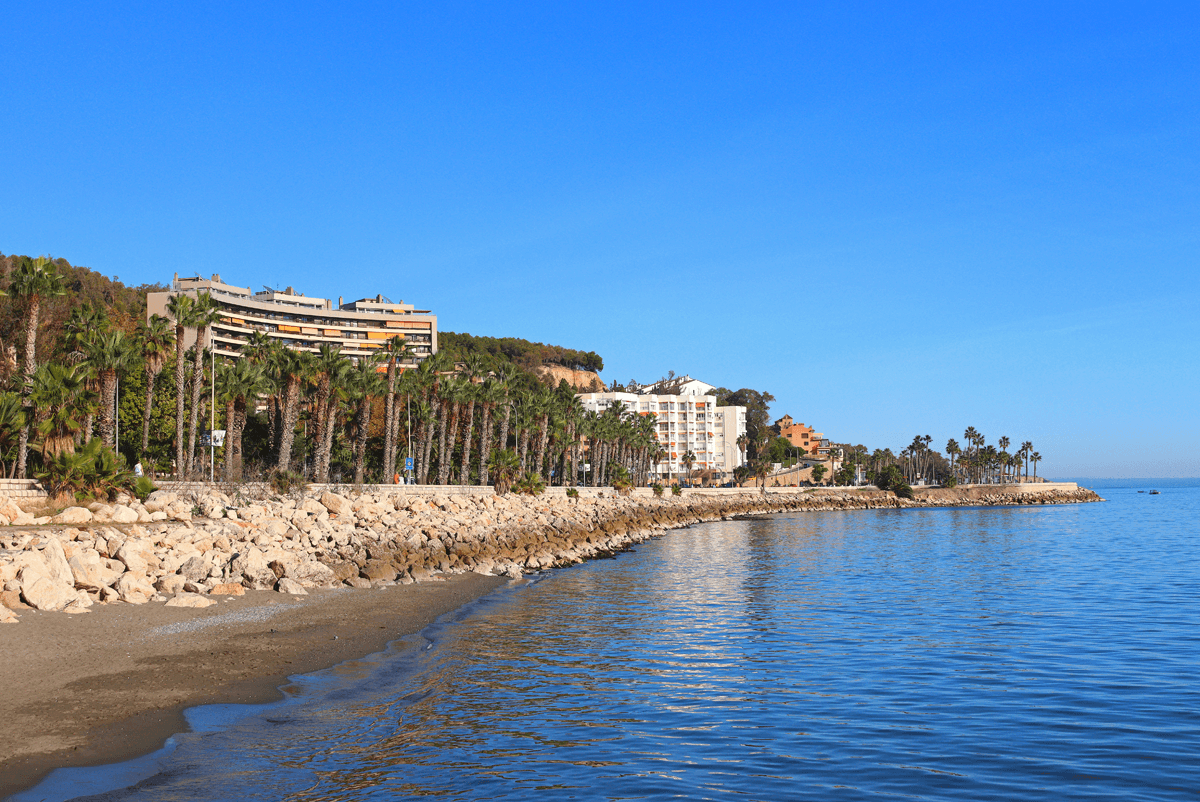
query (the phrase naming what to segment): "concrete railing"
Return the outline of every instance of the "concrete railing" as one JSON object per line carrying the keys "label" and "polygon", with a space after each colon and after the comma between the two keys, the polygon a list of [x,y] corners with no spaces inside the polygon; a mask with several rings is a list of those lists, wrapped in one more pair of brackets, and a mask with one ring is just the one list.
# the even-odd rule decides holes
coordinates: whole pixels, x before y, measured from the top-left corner
{"label": "concrete railing", "polygon": [[27,498],[46,497],[46,493],[34,479],[0,479],[0,497],[11,498]]}

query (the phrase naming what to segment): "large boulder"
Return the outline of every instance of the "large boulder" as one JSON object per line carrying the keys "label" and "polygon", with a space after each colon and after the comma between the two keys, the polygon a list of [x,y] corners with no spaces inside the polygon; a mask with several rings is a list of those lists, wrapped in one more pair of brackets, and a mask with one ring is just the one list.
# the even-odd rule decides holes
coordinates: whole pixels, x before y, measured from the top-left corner
{"label": "large boulder", "polygon": [[51,519],[52,523],[60,525],[75,525],[84,524],[92,521],[95,517],[91,510],[81,507],[68,507]]}
{"label": "large boulder", "polygon": [[50,535],[44,540],[44,546],[41,551],[41,556],[50,578],[59,583],[72,587],[74,586],[74,578],[72,570],[69,564],[62,544],[56,536]]}
{"label": "large boulder", "polygon": [[171,595],[178,594],[183,592],[188,581],[186,578],[178,574],[168,574],[160,579],[155,584],[155,588],[161,593],[165,595]]}
{"label": "large boulder", "polygon": [[119,595],[120,600],[128,603],[139,604],[147,602],[157,593],[145,576],[135,574],[131,572],[126,572],[120,576],[114,586]]}
{"label": "large boulder", "polygon": [[130,507],[119,504],[114,507],[111,516],[111,522],[119,524],[127,524],[139,522],[139,513]]}
{"label": "large boulder", "polygon": [[79,599],[74,588],[63,583],[54,581],[47,576],[30,575],[30,581],[22,583],[22,596],[26,603],[38,610],[51,611],[60,611]]}
{"label": "large boulder", "polygon": [[124,563],[130,572],[140,575],[147,575],[152,561],[157,564],[153,551],[153,546],[147,541],[137,538],[130,538],[121,545],[114,556],[119,560]]}
{"label": "large boulder", "polygon": [[327,566],[315,560],[310,560],[286,566],[284,575],[288,579],[294,580],[304,587],[309,588],[332,587],[339,583],[339,579],[335,572]]}
{"label": "large boulder", "polygon": [[11,610],[4,606],[0,606],[0,624],[13,623],[18,623],[19,619]]}
{"label": "large boulder", "polygon": [[220,595],[241,596],[245,594],[245,589],[241,584],[235,583],[220,583],[214,585],[210,591],[210,595]]}
{"label": "large boulder", "polygon": [[320,504],[331,514],[342,516],[352,513],[352,505],[349,500],[339,495],[327,491],[322,494],[320,500]]}
{"label": "large boulder", "polygon": [[68,563],[72,573],[75,587],[93,591],[97,591],[106,586],[111,586],[124,571],[125,565],[115,560],[106,560],[100,557],[98,553],[90,549],[81,551],[70,558]]}
{"label": "large boulder", "polygon": [[242,582],[247,588],[264,590],[273,588],[277,580],[277,576],[270,566],[266,556],[258,548],[250,547],[235,557],[232,562],[232,572],[241,574],[243,578]]}
{"label": "large boulder", "polygon": [[208,577],[212,566],[210,561],[201,555],[194,555],[182,564],[178,570],[178,573],[187,580],[199,582]]}
{"label": "large boulder", "polygon": [[285,577],[278,582],[277,589],[280,593],[286,593],[292,595],[307,595],[307,590],[299,582]]}
{"label": "large boulder", "polygon": [[203,608],[217,604],[215,600],[200,595],[180,592],[166,602],[164,606],[171,607]]}

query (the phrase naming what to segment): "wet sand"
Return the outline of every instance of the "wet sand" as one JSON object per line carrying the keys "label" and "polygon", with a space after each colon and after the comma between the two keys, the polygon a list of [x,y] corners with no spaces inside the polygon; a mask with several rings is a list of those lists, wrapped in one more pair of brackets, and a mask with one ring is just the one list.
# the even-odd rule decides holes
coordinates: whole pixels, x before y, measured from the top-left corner
{"label": "wet sand", "polygon": [[261,703],[281,698],[278,689],[289,675],[311,672],[382,650],[388,642],[421,630],[435,619],[507,583],[505,578],[463,573],[438,581],[366,590],[313,590],[308,597],[293,597],[271,591],[250,591],[201,610],[166,607],[158,603],[95,605],[89,613],[74,615],[23,610],[20,624],[0,626],[4,686],[0,708],[0,799],[34,784],[53,768],[102,764],[124,760],[156,750],[169,735],[187,729],[181,712],[191,706],[213,703]]}

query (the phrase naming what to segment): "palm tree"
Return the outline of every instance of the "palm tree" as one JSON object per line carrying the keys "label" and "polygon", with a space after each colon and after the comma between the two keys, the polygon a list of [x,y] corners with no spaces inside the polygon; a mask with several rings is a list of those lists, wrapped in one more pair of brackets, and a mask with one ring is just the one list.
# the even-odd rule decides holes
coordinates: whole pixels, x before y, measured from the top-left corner
{"label": "palm tree", "polygon": [[177,479],[184,479],[186,466],[184,444],[185,396],[185,357],[184,335],[187,327],[191,325],[195,301],[189,296],[180,294],[169,298],[166,311],[175,322],[176,363],[175,368],[176,402],[175,470]]}
{"label": "palm tree", "polygon": [[332,448],[332,438],[336,418],[335,414],[338,400],[334,391],[342,382],[351,367],[350,363],[340,355],[340,347],[322,344],[315,359],[314,364],[317,382],[317,394],[313,404],[316,421],[315,440],[317,444],[314,456],[316,481],[324,483],[328,481],[330,456]]}
{"label": "palm tree", "polygon": [[225,419],[226,433],[223,478],[225,482],[241,481],[243,469],[243,434],[246,421],[248,402],[267,391],[269,384],[264,367],[247,359],[239,359],[232,362],[222,363],[218,371],[217,380],[218,399],[225,404]]}
{"label": "palm tree", "polygon": [[[0,393],[0,475],[11,479],[16,470],[17,461],[15,451],[19,443],[20,431],[25,427],[25,413],[18,394],[11,392]],[[12,459],[11,470],[3,471],[3,459]]]}
{"label": "palm tree", "polygon": [[[384,392],[384,383],[377,370],[378,360],[372,357],[360,359],[351,370],[347,384],[351,400],[355,402],[355,411],[354,422],[355,438],[353,451],[355,475],[354,482],[358,486],[364,482],[366,447],[374,399]],[[388,468],[385,462],[385,480]]]}
{"label": "palm tree", "polygon": [[279,429],[279,444],[276,459],[276,469],[281,472],[290,470],[295,430],[299,418],[300,404],[303,386],[314,372],[313,357],[310,353],[288,348],[279,348],[274,353],[274,371],[280,383],[281,409]]}
{"label": "palm tree", "polygon": [[140,327],[139,334],[147,384],[146,398],[143,416],[143,426],[140,452],[144,452],[148,449],[151,418],[157,377],[163,368],[168,355],[174,345],[175,339],[168,319],[155,313],[147,323]]}
{"label": "palm tree", "polygon": [[35,375],[30,398],[36,411],[35,425],[42,440],[41,452],[44,459],[74,453],[76,437],[82,428],[81,418],[91,410],[93,402],[92,394],[88,389],[84,372],[79,366],[52,362],[39,367]]}
{"label": "palm tree", "polygon": [[396,429],[397,411],[395,407],[397,367],[412,357],[414,352],[401,336],[397,335],[387,341],[383,353],[387,361],[387,391],[385,408],[384,451],[383,463],[385,477],[390,477],[395,468],[396,456]]}
{"label": "palm tree", "polygon": [[135,359],[133,347],[121,329],[111,329],[96,334],[83,343],[85,365],[98,376],[100,387],[99,422],[100,437],[104,446],[116,449],[115,426],[117,418],[117,400],[116,395],[118,376],[129,369]]}
{"label": "palm tree", "polygon": [[220,318],[220,310],[210,293],[199,293],[194,305],[190,324],[196,329],[196,337],[194,346],[191,402],[187,459],[187,469],[189,474],[194,467],[201,397],[204,373],[203,365],[205,354],[205,340],[212,323]]}
{"label": "palm tree", "polygon": [[493,438],[492,434],[493,422],[492,415],[497,406],[505,399],[505,389],[501,382],[493,377],[486,380],[480,388],[479,399],[481,406],[479,476],[480,485],[487,486],[489,478],[489,464]]}
{"label": "palm tree", "polygon": [[946,451],[950,458],[950,466],[951,476],[955,476],[955,456],[960,453],[960,447],[956,440],[952,438],[948,440],[946,447]]}
{"label": "palm tree", "polygon": [[690,478],[691,470],[696,460],[696,455],[689,449],[681,458],[680,460],[683,464],[685,468],[685,475]]}
{"label": "palm tree", "polygon": [[25,409],[25,424],[22,428],[18,448],[17,477],[26,478],[27,457],[30,427],[33,416],[29,404],[36,367],[36,340],[41,301],[65,294],[63,279],[49,258],[39,257],[35,259],[24,259],[10,274],[9,294],[24,302],[26,308],[22,398]]}
{"label": "palm tree", "polygon": [[1027,440],[1022,443],[1020,451],[1022,455],[1024,463],[1024,475],[1026,481],[1029,477],[1029,456],[1033,450],[1033,446],[1032,442]]}
{"label": "palm tree", "polygon": [[498,495],[503,495],[508,492],[517,476],[519,469],[519,460],[513,449],[501,448],[491,454],[489,465],[489,471],[493,479],[493,485]]}
{"label": "palm tree", "polygon": [[1038,452],[1033,452],[1030,456],[1030,461],[1032,462],[1034,471],[1033,472],[1033,476],[1035,483],[1037,479],[1037,463],[1041,461],[1042,457]]}

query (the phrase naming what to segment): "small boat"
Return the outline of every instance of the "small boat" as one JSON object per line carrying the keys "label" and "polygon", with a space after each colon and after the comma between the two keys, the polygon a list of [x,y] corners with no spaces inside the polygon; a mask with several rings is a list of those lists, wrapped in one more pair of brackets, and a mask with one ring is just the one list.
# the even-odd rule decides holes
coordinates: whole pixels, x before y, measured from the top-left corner
{"label": "small boat", "polygon": [[1140,490],[1136,492],[1140,494],[1144,494],[1145,492],[1144,490]]}
{"label": "small boat", "polygon": [[1160,491],[1156,490],[1150,490],[1149,493],[1151,495],[1155,495],[1160,494]]}

